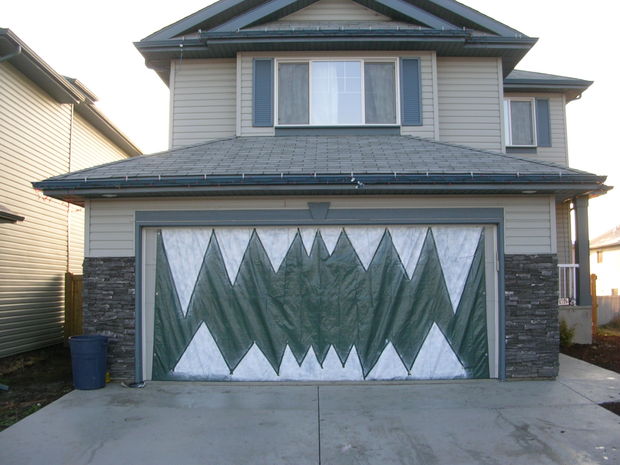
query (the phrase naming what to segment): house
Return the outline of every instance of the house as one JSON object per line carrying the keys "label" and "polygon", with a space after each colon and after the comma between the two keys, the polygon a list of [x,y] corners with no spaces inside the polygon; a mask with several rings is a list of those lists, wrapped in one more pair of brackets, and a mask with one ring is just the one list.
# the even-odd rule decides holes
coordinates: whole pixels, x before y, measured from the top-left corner
{"label": "house", "polygon": [[620,287],[620,225],[598,236],[590,241],[590,264],[591,272],[597,275],[597,295],[604,296],[618,296],[618,290]]}
{"label": "house", "polygon": [[150,35],[135,45],[171,91],[170,151],[58,176],[34,184],[48,196],[86,207],[87,229],[85,268],[85,315],[87,330],[111,336],[112,376],[151,380],[378,380],[555,377],[558,370],[558,264],[571,264],[569,208],[575,210],[577,304],[589,305],[587,208],[589,199],[606,192],[605,177],[569,168],[564,107],[592,84],[580,79],[514,70],[536,40],[453,0],[243,0],[221,0]]}
{"label": "house", "polygon": [[33,189],[31,181],[140,155],[140,150],[108,120],[94,104],[97,97],[79,81],[63,77],[56,72],[9,29],[0,29],[0,334],[0,358],[63,341],[64,299],[64,281],[66,272],[81,274],[83,257],[84,215],[82,207],[48,197]]}

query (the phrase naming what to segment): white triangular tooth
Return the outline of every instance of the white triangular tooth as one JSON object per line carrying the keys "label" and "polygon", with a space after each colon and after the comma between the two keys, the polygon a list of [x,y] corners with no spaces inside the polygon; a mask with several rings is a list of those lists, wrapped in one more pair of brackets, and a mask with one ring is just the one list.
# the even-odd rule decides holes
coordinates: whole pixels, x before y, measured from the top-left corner
{"label": "white triangular tooth", "polygon": [[336,246],[342,231],[342,227],[320,227],[319,231],[329,254],[332,255]]}
{"label": "white triangular tooth", "polygon": [[352,381],[363,380],[363,374],[361,366],[354,347],[351,350],[344,365],[344,367],[333,346],[331,346],[323,363],[323,369],[321,373],[321,379],[327,381]]}
{"label": "white triangular tooth", "polygon": [[423,227],[395,226],[390,226],[389,229],[393,244],[398,254],[409,279],[411,279],[417,265],[428,229],[429,228]]}
{"label": "white triangular tooth", "polygon": [[279,379],[285,381],[296,381],[301,380],[300,373],[301,375],[300,367],[291,350],[288,344],[285,349],[279,371]]}
{"label": "white triangular tooth", "polygon": [[366,379],[371,380],[397,380],[406,379],[408,375],[407,371],[403,363],[391,342],[389,342],[383,351],[377,362],[368,375]]}
{"label": "white triangular tooth", "polygon": [[482,231],[482,227],[459,227],[441,226],[432,228],[433,235],[446,284],[450,297],[454,313],[456,313],[476,250],[480,237]]}
{"label": "white triangular tooth", "polygon": [[171,272],[179,299],[183,316],[187,314],[188,308],[195,285],[204,260],[204,256],[208,246],[212,233],[212,229],[198,228],[166,228],[162,230],[162,235]]}
{"label": "white triangular tooth", "polygon": [[436,324],[433,324],[416,358],[411,371],[410,379],[444,379],[465,378],[467,375],[463,366],[454,352],[443,334]]}
{"label": "white triangular tooth", "polygon": [[314,242],[318,228],[308,227],[302,227],[298,229],[307,255],[310,255]]}
{"label": "white triangular tooth", "polygon": [[233,380],[242,381],[275,381],[279,379],[275,371],[263,353],[254,342],[249,350],[234,370],[232,377]]}
{"label": "white triangular tooth", "polygon": [[241,264],[249,243],[253,229],[251,228],[215,228],[214,230],[228,276],[231,284],[234,284]]}
{"label": "white triangular tooth", "polygon": [[289,250],[291,245],[297,234],[297,228],[279,227],[262,227],[260,228],[256,228],[256,231],[275,272],[278,272],[281,265]]}
{"label": "white triangular tooth", "polygon": [[214,380],[222,380],[230,378],[230,371],[218,347],[205,323],[202,323],[174,368],[174,373],[183,376]]}
{"label": "white triangular tooth", "polygon": [[359,258],[365,270],[367,270],[373,258],[385,232],[385,228],[371,227],[346,227],[345,231]]}

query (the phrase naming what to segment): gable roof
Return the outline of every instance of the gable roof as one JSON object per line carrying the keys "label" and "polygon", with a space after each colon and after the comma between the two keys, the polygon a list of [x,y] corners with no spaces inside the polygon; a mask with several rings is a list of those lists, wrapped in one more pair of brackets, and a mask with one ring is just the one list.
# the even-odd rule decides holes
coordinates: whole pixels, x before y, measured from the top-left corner
{"label": "gable roof", "polygon": [[352,4],[358,4],[390,18],[394,21],[417,26],[401,28],[390,27],[391,21],[379,21],[370,28],[351,21],[326,21],[330,24],[299,24],[292,28],[275,28],[261,27],[323,0],[221,0],[148,36],[135,44],[146,60],[147,66],[156,70],[164,82],[168,82],[170,60],[178,57],[191,58],[211,58],[234,57],[237,51],[330,50],[436,50],[439,55],[452,56],[489,56],[502,57],[505,73],[509,72],[537,41],[477,11],[453,0],[350,0]]}
{"label": "gable roof", "polygon": [[620,226],[617,226],[612,229],[598,236],[590,241],[590,249],[600,249],[612,247],[616,247],[620,246]]}
{"label": "gable roof", "polygon": [[105,136],[131,157],[137,156],[142,154],[141,150],[106,117],[94,104],[97,98],[83,83],[76,79],[63,76],[58,73],[31,49],[14,33],[10,29],[0,28],[0,61],[9,63],[60,104],[73,104],[76,111]]}
{"label": "gable roof", "polygon": [[578,98],[594,82],[581,79],[529,71],[519,70],[513,70],[504,80],[504,92],[542,92],[563,93],[567,95],[569,101]]}
{"label": "gable roof", "polygon": [[32,184],[49,196],[78,203],[87,197],[157,195],[228,195],[252,192],[269,193],[315,193],[319,191],[326,193],[519,193],[535,191],[539,193],[554,193],[563,198],[585,193],[603,193],[609,188],[603,184],[605,178],[574,169],[504,154],[407,136],[285,136],[281,137],[236,137],[217,140],[66,174]]}

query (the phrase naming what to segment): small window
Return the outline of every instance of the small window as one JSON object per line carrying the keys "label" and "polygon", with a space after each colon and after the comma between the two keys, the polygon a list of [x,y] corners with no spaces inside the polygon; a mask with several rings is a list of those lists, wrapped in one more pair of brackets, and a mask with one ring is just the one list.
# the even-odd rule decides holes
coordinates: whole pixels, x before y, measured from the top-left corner
{"label": "small window", "polygon": [[597,263],[603,263],[603,251],[597,251]]}
{"label": "small window", "polygon": [[284,125],[337,126],[376,125],[398,125],[396,98],[396,61],[371,61],[357,60],[343,61],[311,60],[306,62],[291,62],[283,61],[278,63],[277,124]]}
{"label": "small window", "polygon": [[508,99],[504,101],[505,113],[505,121],[507,142],[506,146],[529,147],[534,147],[537,145],[536,136],[536,120],[534,99]]}

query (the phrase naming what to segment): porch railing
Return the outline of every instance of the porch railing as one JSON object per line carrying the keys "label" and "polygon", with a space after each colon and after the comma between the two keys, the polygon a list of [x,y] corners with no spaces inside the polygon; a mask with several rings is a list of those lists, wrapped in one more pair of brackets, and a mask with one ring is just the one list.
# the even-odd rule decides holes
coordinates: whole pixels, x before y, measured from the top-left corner
{"label": "porch railing", "polygon": [[558,264],[559,274],[559,284],[558,305],[576,305],[577,301],[577,271],[580,265],[576,264]]}

